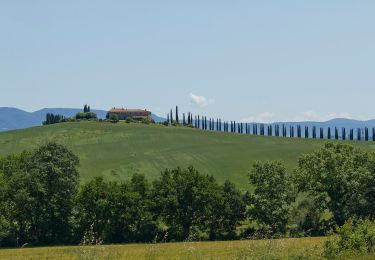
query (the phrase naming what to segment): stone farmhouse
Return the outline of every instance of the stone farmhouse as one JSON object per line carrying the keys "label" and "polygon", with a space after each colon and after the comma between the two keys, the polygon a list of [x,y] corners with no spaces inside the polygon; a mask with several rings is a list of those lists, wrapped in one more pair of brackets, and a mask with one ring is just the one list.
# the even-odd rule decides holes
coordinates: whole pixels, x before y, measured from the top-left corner
{"label": "stone farmhouse", "polygon": [[133,119],[134,120],[146,120],[150,121],[152,120],[151,113],[150,111],[139,109],[116,108],[112,108],[112,109],[108,111],[108,116],[109,118],[112,114],[116,114],[118,116],[119,120]]}

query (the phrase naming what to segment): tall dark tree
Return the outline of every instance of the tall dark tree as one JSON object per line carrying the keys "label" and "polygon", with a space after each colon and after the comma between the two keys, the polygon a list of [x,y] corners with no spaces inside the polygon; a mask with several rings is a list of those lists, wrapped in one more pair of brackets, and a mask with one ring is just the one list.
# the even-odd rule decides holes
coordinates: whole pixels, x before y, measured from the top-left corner
{"label": "tall dark tree", "polygon": [[359,128],[357,128],[357,140],[360,141],[362,140],[362,130]]}
{"label": "tall dark tree", "polygon": [[350,131],[349,138],[352,142],[354,139],[354,129],[351,128]]}
{"label": "tall dark tree", "polygon": [[331,139],[331,129],[332,128],[328,127],[327,136],[328,139]]}
{"label": "tall dark tree", "polygon": [[312,136],[313,134],[313,139],[316,139],[317,137],[317,131],[316,126],[313,126],[313,132]]}
{"label": "tall dark tree", "polygon": [[179,119],[178,106],[176,106],[176,114],[175,115],[176,119],[176,123],[179,124]]}
{"label": "tall dark tree", "polygon": [[338,140],[339,138],[339,136],[337,127],[335,127],[335,139]]}

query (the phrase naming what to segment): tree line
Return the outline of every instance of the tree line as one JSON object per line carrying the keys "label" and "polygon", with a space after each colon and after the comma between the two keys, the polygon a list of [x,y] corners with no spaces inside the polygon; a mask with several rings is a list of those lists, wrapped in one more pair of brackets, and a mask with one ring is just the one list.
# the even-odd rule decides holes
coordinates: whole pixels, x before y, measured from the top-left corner
{"label": "tree line", "polygon": [[304,155],[299,159],[297,168],[289,173],[282,161],[255,162],[249,172],[249,191],[240,191],[230,180],[220,184],[213,176],[200,173],[194,167],[167,169],[151,182],[143,174],[134,174],[130,180],[118,182],[107,181],[102,178],[96,178],[80,186],[78,169],[79,159],[73,152],[61,145],[54,143],[49,143],[31,151],[0,158],[0,246],[45,245],[103,243],[117,243],[198,240],[222,240],[252,238],[298,236],[323,236],[336,225],[340,226],[353,217],[375,217],[375,153],[340,143],[330,143],[310,154]]}
{"label": "tree line", "polygon": [[368,141],[375,141],[375,127],[369,128],[370,127],[359,128],[329,127],[326,128],[313,126],[309,126],[280,124],[275,123],[271,124],[257,123],[247,123],[232,121],[225,121],[218,118],[207,118],[206,116],[194,115],[190,112],[182,114],[182,120],[180,120],[178,106],[176,106],[175,112],[173,115],[173,108],[167,115],[167,120],[163,123],[166,125],[181,125],[204,130],[253,135],[281,137],[300,138],[324,139]]}

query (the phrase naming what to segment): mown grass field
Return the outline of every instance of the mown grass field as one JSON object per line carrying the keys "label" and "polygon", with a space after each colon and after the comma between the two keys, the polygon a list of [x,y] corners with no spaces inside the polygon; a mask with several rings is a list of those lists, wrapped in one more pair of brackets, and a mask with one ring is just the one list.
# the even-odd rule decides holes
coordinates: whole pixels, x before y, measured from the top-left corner
{"label": "mown grass field", "polygon": [[[81,122],[79,123],[65,123],[0,133],[0,156],[6,155],[32,149],[43,143],[53,140],[66,145],[76,153],[80,158],[81,163],[80,170],[82,181],[86,181],[96,176],[102,176],[110,180],[124,180],[136,172],[144,173],[150,179],[156,178],[163,169],[179,166],[184,167],[191,165],[197,168],[200,172],[214,175],[221,182],[229,179],[242,189],[249,189],[247,174],[254,160],[270,160],[279,159],[284,161],[290,170],[296,166],[298,157],[302,154],[311,152],[324,144],[326,141],[319,140],[273,137],[266,137],[212,132],[180,127],[167,127],[159,125],[128,124],[121,122],[117,124],[94,122]],[[371,149],[375,149],[375,145],[371,142],[366,143],[362,142],[356,144]]]}

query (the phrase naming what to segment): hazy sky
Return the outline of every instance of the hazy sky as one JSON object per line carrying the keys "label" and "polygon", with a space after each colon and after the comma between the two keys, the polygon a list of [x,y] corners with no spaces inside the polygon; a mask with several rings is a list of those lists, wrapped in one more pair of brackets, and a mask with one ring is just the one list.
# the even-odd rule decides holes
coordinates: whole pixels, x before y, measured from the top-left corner
{"label": "hazy sky", "polygon": [[322,120],[334,117],[375,118],[375,1],[316,0],[312,1],[238,1],[203,0],[172,1],[110,1],[76,0],[72,1],[2,0],[0,4],[0,106],[18,107],[30,111],[46,107],[79,107],[88,102],[93,108],[109,109],[114,106],[137,108],[147,108],[164,117],[171,106],[179,105],[180,110],[229,119],[253,121],[296,120]]}

